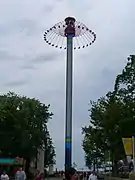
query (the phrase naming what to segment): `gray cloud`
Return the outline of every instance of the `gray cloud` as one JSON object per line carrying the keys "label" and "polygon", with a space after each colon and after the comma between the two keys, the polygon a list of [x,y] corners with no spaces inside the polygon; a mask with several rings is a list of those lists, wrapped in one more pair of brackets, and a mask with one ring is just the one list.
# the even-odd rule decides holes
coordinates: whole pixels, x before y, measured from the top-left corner
{"label": "gray cloud", "polygon": [[37,34],[38,34],[39,30],[39,26],[38,22],[31,19],[20,19],[18,20],[13,23],[13,25],[17,32],[23,33],[27,36],[33,36]]}
{"label": "gray cloud", "polygon": [[60,54],[58,53],[45,53],[47,54],[43,54],[38,56],[34,59],[30,60],[33,62],[31,63],[37,64],[41,64],[47,62],[53,61],[57,61]]}
{"label": "gray cloud", "polygon": [[12,55],[8,50],[4,50],[0,49],[0,61],[10,61],[17,60],[20,58],[16,55]]}
{"label": "gray cloud", "polygon": [[54,10],[55,6],[53,5],[46,5],[43,10],[44,10],[45,13],[50,13]]}
{"label": "gray cloud", "polygon": [[13,81],[5,83],[4,86],[11,87],[18,87],[19,86],[20,87],[24,85],[26,85],[27,81],[25,80],[20,80],[16,81]]}
{"label": "gray cloud", "polygon": [[39,33],[39,25],[37,21],[30,19],[25,19],[21,18],[23,19],[18,19],[10,22],[6,22],[2,24],[0,24],[0,36],[4,36],[8,35],[7,36],[11,35],[13,36],[15,34],[25,34],[26,38],[28,36],[33,36]]}
{"label": "gray cloud", "polygon": [[20,69],[23,70],[35,70],[37,68],[32,64],[26,64],[28,65],[24,65],[20,66]]}

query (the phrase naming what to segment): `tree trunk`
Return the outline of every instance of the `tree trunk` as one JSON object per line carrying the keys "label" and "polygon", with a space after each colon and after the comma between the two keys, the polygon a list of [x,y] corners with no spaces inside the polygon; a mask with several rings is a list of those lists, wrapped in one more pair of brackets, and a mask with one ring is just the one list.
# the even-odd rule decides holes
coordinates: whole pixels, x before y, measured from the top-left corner
{"label": "tree trunk", "polygon": [[93,166],[93,170],[95,173],[96,167],[96,161],[94,159]]}
{"label": "tree trunk", "polygon": [[117,160],[115,160],[113,161],[112,172],[113,176],[117,176],[118,171],[118,167]]}
{"label": "tree trunk", "polygon": [[28,158],[26,160],[25,171],[27,175],[27,179],[31,178],[31,175],[29,171],[30,165],[31,160]]}

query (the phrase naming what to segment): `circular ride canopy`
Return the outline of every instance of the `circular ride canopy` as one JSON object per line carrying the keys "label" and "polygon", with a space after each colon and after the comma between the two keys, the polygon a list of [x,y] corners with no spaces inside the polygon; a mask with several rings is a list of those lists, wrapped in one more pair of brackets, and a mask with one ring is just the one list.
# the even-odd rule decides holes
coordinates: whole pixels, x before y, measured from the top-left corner
{"label": "circular ride canopy", "polygon": [[73,48],[75,49],[79,49],[87,47],[91,45],[95,42],[96,38],[96,34],[91,30],[88,28],[82,23],[77,21],[73,18],[71,17],[69,17],[65,19],[65,21],[60,22],[56,24],[45,32],[44,35],[44,40],[50,45],[56,48],[65,49],[67,49],[67,36],[71,33],[74,39],[73,44]]}

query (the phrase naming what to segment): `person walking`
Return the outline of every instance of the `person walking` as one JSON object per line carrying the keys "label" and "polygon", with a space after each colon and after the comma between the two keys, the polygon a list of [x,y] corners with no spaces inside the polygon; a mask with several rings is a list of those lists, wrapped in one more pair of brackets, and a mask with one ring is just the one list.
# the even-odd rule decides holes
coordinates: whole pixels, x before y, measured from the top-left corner
{"label": "person walking", "polygon": [[39,171],[38,169],[36,172],[36,175],[34,179],[37,180],[43,180],[44,178],[44,174]]}
{"label": "person walking", "polygon": [[65,180],[77,180],[78,179],[77,172],[74,168],[72,168],[72,167],[68,169],[65,173]]}
{"label": "person walking", "polygon": [[17,172],[16,172],[15,176],[15,180],[26,180],[26,174],[22,167],[21,166]]}
{"label": "person walking", "polygon": [[89,179],[90,180],[97,180],[97,176],[95,172],[94,171],[90,174]]}
{"label": "person walking", "polygon": [[4,172],[2,173],[0,179],[3,180],[9,180],[9,177],[7,173],[6,175],[6,171],[2,171]]}

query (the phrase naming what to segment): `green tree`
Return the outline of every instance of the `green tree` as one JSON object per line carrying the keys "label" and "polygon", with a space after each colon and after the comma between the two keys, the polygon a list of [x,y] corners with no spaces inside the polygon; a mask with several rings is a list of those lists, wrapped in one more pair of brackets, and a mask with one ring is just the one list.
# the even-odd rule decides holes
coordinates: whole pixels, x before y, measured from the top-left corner
{"label": "green tree", "polygon": [[[102,144],[103,146],[102,142],[103,138],[102,140],[102,131],[98,131],[97,133],[97,129],[92,127],[93,126],[91,126],[83,128],[83,134],[85,135],[84,138],[83,143],[82,145],[85,152],[85,158],[86,166],[88,166],[91,170],[91,168],[93,164],[95,170],[95,167],[96,161],[100,161],[101,163],[103,160],[102,146],[101,148]],[[99,139],[99,141],[96,140]],[[97,145],[96,143],[97,141]]]}
{"label": "green tree", "polygon": [[134,114],[135,108],[135,56],[131,55],[128,59],[127,65],[126,65],[121,74],[119,74],[116,78],[115,84],[113,92],[108,92],[105,97],[100,98],[95,102],[90,102],[91,107],[90,108],[90,125],[83,128],[84,139],[83,142],[83,148],[85,152],[86,160],[86,164],[88,160],[91,161],[95,158],[94,153],[96,149],[99,153],[99,155],[97,152],[97,156],[104,154],[104,152],[109,150],[111,153],[111,157],[115,163],[116,162],[120,159],[124,158],[125,154],[122,142],[122,137],[125,136],[130,136],[134,134],[135,134],[135,129],[134,131],[135,123],[135,118]]}
{"label": "green tree", "polygon": [[[37,149],[42,148],[46,137],[49,138],[48,134],[47,123],[50,118],[52,118],[52,114],[49,110],[50,105],[46,106],[46,105],[41,103],[40,101],[33,98],[28,98],[24,96],[18,96],[17,94],[9,92],[9,93],[2,95],[0,95],[0,142],[2,142],[0,148],[0,155],[4,157],[14,157],[18,156],[23,157],[28,160],[36,156],[37,152]],[[45,149],[46,151],[46,147],[44,147]]]}
{"label": "green tree", "polygon": [[104,155],[107,151],[111,151],[112,156],[113,154],[113,159],[117,159],[122,158],[124,154],[123,151],[123,147],[121,139],[122,138],[119,129],[119,119],[121,119],[121,104],[119,104],[119,101],[117,101],[112,93],[108,93],[105,97],[100,98],[97,102],[91,102],[90,117],[90,124],[88,127],[84,127],[83,129],[84,137],[83,144],[83,148],[87,157],[91,158],[93,162],[96,158],[100,160],[100,161],[104,161]]}
{"label": "green tree", "polygon": [[44,164],[46,168],[50,165],[51,165],[55,164],[55,155],[56,157],[55,150],[53,144],[51,136],[50,138],[49,130],[46,134],[45,140],[44,143],[45,148],[44,157]]}
{"label": "green tree", "polygon": [[[116,78],[115,86],[114,91],[115,94],[124,105],[124,119],[120,121],[121,127],[121,129],[123,136],[130,136],[135,135],[135,128],[134,130],[135,124],[135,114],[134,116],[135,108],[135,55],[130,55],[127,60],[127,63],[121,74],[119,74]],[[130,132],[129,130],[130,128]]]}

